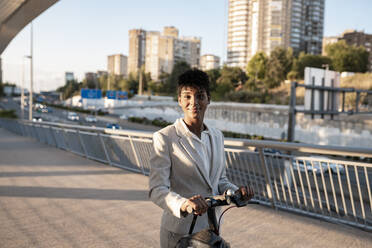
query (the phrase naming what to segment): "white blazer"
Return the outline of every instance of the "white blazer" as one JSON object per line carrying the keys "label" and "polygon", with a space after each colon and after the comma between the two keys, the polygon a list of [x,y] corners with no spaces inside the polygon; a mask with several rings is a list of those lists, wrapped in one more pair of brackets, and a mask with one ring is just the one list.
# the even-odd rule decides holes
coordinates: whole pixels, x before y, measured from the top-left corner
{"label": "white blazer", "polygon": [[[185,217],[182,216],[180,210],[181,205],[189,198],[194,195],[200,194],[204,197],[223,193],[226,189],[238,190],[236,186],[227,180],[226,172],[223,134],[217,129],[208,127],[211,139],[211,156],[212,160],[209,174],[204,170],[210,166],[203,166],[203,161],[193,147],[191,140],[191,136],[185,126],[180,122],[184,121],[180,118],[175,123],[164,128],[153,134],[153,141],[154,153],[151,157],[150,162],[151,166],[149,180],[149,198],[164,210],[161,223],[162,227],[172,232],[180,234],[187,234],[192,220],[192,214]],[[207,213],[198,218],[193,232],[197,232],[208,227]]]}

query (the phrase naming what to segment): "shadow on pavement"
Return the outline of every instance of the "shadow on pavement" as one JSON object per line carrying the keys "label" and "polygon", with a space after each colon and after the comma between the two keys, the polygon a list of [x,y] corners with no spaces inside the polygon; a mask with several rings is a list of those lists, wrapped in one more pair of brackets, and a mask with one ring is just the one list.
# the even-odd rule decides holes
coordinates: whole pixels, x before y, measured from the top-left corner
{"label": "shadow on pavement", "polygon": [[125,171],[121,170],[109,170],[105,169],[107,170],[84,170],[62,171],[41,171],[23,172],[25,171],[19,172],[3,172],[0,174],[0,178],[9,177],[34,177],[55,176],[71,176],[92,175],[118,175],[129,174]]}
{"label": "shadow on pavement", "polygon": [[107,189],[85,188],[67,188],[49,187],[7,186],[0,186],[0,197],[19,197],[42,198],[54,198],[77,199],[107,200],[139,201],[148,201],[148,191],[142,190],[125,190]]}

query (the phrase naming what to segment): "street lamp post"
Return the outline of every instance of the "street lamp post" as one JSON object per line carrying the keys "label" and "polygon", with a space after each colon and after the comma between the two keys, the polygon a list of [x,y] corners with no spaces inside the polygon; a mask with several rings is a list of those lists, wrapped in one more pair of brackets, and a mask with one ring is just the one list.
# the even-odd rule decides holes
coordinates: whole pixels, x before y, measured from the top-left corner
{"label": "street lamp post", "polygon": [[111,86],[110,88],[111,85],[110,74],[108,71],[107,78],[107,83],[108,83],[107,87],[108,85],[107,90],[111,90]]}
{"label": "street lamp post", "polygon": [[21,94],[21,117],[23,121],[24,118],[24,93],[25,77],[25,58],[27,58],[27,56],[25,56],[21,59],[23,60],[22,67],[22,77]]}
{"label": "street lamp post", "polygon": [[[322,87],[325,87],[327,80],[327,76],[329,68],[329,64],[322,64],[322,67],[325,68],[324,73],[324,77],[322,83]],[[321,104],[320,102],[321,109],[319,110],[324,111],[325,104],[324,103],[325,96],[325,92],[323,89],[321,92]],[[328,90],[327,93],[327,102],[328,104],[329,95]],[[326,107],[326,111],[330,110],[327,108],[329,107],[327,103]],[[321,118],[324,119],[324,114],[321,114]],[[332,118],[333,120],[333,115]]]}
{"label": "street lamp post", "polygon": [[[29,55],[23,57],[23,62],[22,79],[21,96],[21,115],[23,120],[25,116],[24,115],[24,110],[25,98],[24,94],[25,95],[24,91],[25,87],[25,59],[31,59],[31,56]],[[30,98],[30,95],[29,96]]]}
{"label": "street lamp post", "polygon": [[30,84],[29,101],[29,120],[32,121],[32,116],[33,98],[33,24],[31,21],[31,31],[30,36],[31,34],[30,43],[30,57],[29,55],[30,61]]}

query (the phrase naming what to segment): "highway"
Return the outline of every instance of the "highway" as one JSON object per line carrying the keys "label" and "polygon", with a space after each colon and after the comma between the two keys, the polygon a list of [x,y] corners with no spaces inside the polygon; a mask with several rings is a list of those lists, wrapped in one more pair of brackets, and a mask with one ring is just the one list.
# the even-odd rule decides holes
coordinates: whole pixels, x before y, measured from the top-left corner
{"label": "highway", "polygon": [[[76,112],[79,117],[79,121],[73,121],[66,119],[69,111],[62,109],[52,107],[48,107],[53,111],[49,113],[40,113],[35,110],[33,112],[33,116],[39,116],[45,121],[64,123],[69,124],[82,125],[106,128],[107,124],[111,123],[115,123],[119,125],[123,129],[143,131],[156,131],[161,129],[158,127],[136,123],[131,122],[127,120],[121,120],[118,116],[114,115],[108,115],[102,116],[98,115],[96,116],[97,122],[88,122],[84,119],[91,114]],[[0,106],[6,109],[14,109],[19,118],[21,118],[21,110],[19,101],[14,100],[12,97],[9,97],[1,99]],[[24,110],[24,117],[28,120],[28,106],[26,106]],[[94,113],[91,115],[95,116]]]}

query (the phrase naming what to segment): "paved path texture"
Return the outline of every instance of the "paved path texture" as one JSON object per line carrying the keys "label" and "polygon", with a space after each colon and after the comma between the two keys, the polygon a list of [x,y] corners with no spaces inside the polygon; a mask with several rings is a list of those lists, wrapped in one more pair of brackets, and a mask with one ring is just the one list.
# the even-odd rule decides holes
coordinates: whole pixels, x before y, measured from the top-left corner
{"label": "paved path texture", "polygon": [[[31,138],[19,136],[0,128],[0,247],[8,248],[35,247],[39,248],[48,247],[159,247],[159,226],[161,210],[147,199],[147,177],[93,161],[68,152],[39,143]],[[230,210],[226,215],[222,235],[234,247],[372,247],[372,234],[355,228],[330,223],[282,211],[276,211],[268,207],[256,205],[243,208]]]}

